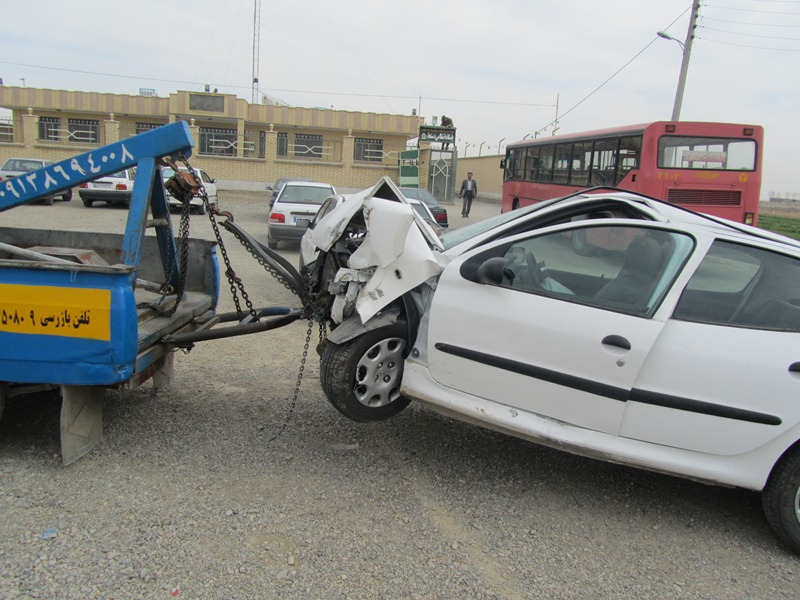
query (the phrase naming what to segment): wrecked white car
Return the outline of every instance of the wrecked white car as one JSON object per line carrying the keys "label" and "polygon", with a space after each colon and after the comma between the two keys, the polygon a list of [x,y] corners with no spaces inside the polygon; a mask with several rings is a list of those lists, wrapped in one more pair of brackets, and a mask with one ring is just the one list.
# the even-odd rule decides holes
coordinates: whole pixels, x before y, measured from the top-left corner
{"label": "wrecked white car", "polygon": [[703,481],[761,491],[766,517],[782,541],[800,553],[800,287],[800,243],[764,231],[693,213],[637,194],[609,190],[579,193],[497,216],[436,237],[389,180],[341,202],[316,221],[303,240],[304,270],[318,313],[332,328],[321,350],[321,384],[328,399],[341,413],[359,422],[390,418],[414,400],[450,416],[571,452]]}

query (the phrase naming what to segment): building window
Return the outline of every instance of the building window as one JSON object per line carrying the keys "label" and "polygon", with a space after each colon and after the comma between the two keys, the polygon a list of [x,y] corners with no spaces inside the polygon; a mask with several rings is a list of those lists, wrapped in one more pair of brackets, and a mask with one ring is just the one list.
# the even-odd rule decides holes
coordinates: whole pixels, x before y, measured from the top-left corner
{"label": "building window", "polygon": [[160,124],[154,123],[140,122],[136,122],[135,127],[135,134],[137,135],[157,128],[161,126]]}
{"label": "building window", "polygon": [[13,122],[11,118],[0,118],[0,143],[13,143]]}
{"label": "building window", "polygon": [[236,156],[237,136],[237,131],[234,129],[220,128],[212,128],[200,127],[200,134],[199,153],[221,156]]}
{"label": "building window", "polygon": [[61,119],[58,117],[49,117],[43,116],[39,118],[39,141],[60,141],[61,137],[60,126],[61,128]]}
{"label": "building window", "polygon": [[377,162],[382,162],[383,158],[383,140],[379,139],[361,138],[356,138],[354,146],[354,160],[358,161]]}
{"label": "building window", "polygon": [[99,144],[99,120],[75,119],[68,119],[69,139],[70,142],[90,143]]}
{"label": "building window", "polygon": [[316,134],[295,134],[294,155],[297,158],[304,158],[321,159],[323,155],[323,136]]}
{"label": "building window", "polygon": [[277,156],[288,157],[288,134],[285,132],[278,132],[277,139]]}

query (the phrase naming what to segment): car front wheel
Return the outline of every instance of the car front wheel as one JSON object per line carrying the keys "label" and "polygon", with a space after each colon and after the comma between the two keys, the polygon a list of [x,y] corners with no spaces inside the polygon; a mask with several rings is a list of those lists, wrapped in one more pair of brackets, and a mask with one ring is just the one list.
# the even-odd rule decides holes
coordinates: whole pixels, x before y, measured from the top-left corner
{"label": "car front wheel", "polygon": [[343,414],[354,421],[365,422],[385,420],[397,414],[409,405],[410,400],[401,395],[400,391],[407,340],[407,325],[402,321],[370,331],[342,344],[328,343],[324,348],[321,359],[320,376],[322,388],[331,404]]}
{"label": "car front wheel", "polygon": [[776,465],[762,494],[762,504],[767,520],[779,538],[795,552],[800,554],[800,447],[796,447],[784,456]]}

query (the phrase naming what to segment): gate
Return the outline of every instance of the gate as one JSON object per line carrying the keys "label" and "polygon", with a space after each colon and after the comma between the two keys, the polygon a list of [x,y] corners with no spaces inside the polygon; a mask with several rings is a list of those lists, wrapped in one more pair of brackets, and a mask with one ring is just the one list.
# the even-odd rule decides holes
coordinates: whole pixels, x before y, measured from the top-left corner
{"label": "gate", "polygon": [[431,149],[430,154],[429,183],[428,188],[438,200],[448,202],[453,202],[456,196],[454,179],[456,175],[457,154],[455,150]]}

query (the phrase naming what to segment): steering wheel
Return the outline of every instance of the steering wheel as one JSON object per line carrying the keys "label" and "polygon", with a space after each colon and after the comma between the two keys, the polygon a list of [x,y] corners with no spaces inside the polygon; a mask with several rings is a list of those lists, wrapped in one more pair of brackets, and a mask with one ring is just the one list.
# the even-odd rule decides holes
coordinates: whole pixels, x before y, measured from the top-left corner
{"label": "steering wheel", "polygon": [[543,265],[540,266],[536,260],[532,252],[528,250],[525,253],[526,265],[530,276],[534,286],[538,288],[542,288],[545,277],[543,270]]}

